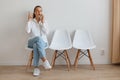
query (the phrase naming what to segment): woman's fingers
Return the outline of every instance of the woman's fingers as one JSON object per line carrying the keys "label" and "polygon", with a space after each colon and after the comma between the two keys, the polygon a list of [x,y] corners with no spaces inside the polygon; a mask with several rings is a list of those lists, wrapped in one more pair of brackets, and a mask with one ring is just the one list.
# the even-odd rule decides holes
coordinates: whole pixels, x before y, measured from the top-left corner
{"label": "woman's fingers", "polygon": [[30,12],[28,12],[28,20],[29,20],[33,19],[33,14]]}

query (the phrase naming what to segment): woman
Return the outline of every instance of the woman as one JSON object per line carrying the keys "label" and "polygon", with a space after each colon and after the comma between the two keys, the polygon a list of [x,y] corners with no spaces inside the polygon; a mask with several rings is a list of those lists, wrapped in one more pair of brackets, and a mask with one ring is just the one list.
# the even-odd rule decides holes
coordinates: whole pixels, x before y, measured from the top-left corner
{"label": "woman", "polygon": [[51,69],[51,67],[46,57],[45,47],[47,47],[47,42],[46,35],[48,32],[44,18],[44,15],[42,13],[42,8],[41,6],[37,6],[34,8],[34,12],[32,16],[29,12],[28,19],[27,28],[26,26],[27,33],[31,34],[30,35],[30,39],[28,41],[28,46],[29,48],[33,48],[34,55],[33,60],[34,60],[33,63],[34,67],[33,74],[34,76],[38,76],[40,73],[40,71],[38,67],[39,67],[39,60],[40,58],[43,62],[43,67],[46,69]]}

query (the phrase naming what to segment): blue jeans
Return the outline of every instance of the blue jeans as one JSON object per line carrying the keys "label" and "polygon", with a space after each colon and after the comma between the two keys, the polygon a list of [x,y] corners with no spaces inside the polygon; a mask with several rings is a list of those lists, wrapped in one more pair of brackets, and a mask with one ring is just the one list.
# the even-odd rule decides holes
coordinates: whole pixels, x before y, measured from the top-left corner
{"label": "blue jeans", "polygon": [[33,61],[34,59],[33,63],[34,67],[38,67],[39,65],[39,59],[40,59],[44,57],[45,59],[46,56],[45,47],[47,47],[47,43],[45,43],[41,37],[34,37],[36,38],[30,39],[28,41],[28,48],[32,48],[34,53],[33,56]]}

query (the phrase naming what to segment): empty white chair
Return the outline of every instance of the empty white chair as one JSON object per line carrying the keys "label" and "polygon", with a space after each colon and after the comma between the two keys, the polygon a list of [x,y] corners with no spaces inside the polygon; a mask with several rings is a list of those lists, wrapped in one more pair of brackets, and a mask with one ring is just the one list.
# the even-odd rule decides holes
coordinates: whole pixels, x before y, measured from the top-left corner
{"label": "empty white chair", "polygon": [[95,66],[94,66],[90,52],[90,49],[92,49],[96,47],[96,46],[93,40],[91,35],[88,31],[82,30],[76,30],[75,33],[73,41],[73,47],[77,49],[78,49],[76,57],[74,63],[75,68],[76,68],[78,64],[78,60],[85,55],[86,56],[88,57],[93,68],[95,71]]}
{"label": "empty white chair", "polygon": [[71,63],[70,64],[70,60],[68,56],[67,50],[73,47],[72,46],[70,35],[66,30],[56,30],[54,33],[53,38],[49,47],[51,49],[55,50],[53,57],[52,64],[52,68],[53,68],[55,64],[55,60],[60,56],[64,58],[62,59],[65,59],[68,67],[68,71],[69,71]]}

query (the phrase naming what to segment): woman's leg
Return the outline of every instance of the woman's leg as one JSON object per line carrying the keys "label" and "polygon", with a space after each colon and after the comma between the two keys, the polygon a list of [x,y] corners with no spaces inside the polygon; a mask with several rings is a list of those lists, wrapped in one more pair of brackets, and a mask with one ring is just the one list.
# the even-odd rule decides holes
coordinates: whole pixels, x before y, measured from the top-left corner
{"label": "woman's leg", "polygon": [[48,44],[44,42],[41,37],[35,37],[35,38],[28,40],[28,46],[29,48],[33,48],[34,54],[34,60],[33,64],[36,66],[38,66],[39,61],[38,58],[39,56],[39,60],[40,59],[44,62],[46,59],[46,55],[45,48],[47,45]]}
{"label": "woman's leg", "polygon": [[36,44],[35,42],[33,45],[33,52],[34,50],[33,59],[33,63],[34,67],[33,74],[34,76],[38,76],[40,73],[40,71],[38,67],[39,65],[39,55]]}
{"label": "woman's leg", "polygon": [[40,58],[43,62],[43,65],[45,69],[51,69],[51,67],[47,59],[46,58],[45,46],[47,44],[40,38],[38,42],[36,42],[37,47],[39,52]]}
{"label": "woman's leg", "polygon": [[33,59],[33,63],[34,67],[38,67],[39,65],[39,56],[40,58],[39,52],[38,52],[36,43],[34,43],[33,46],[33,52],[34,50]]}
{"label": "woman's leg", "polygon": [[33,48],[34,43],[38,42],[39,41],[39,37],[34,37],[36,38],[30,39],[28,41],[28,46],[29,48]]}
{"label": "woman's leg", "polygon": [[40,56],[40,59],[44,60],[43,61],[43,63],[46,58],[46,56],[45,47],[47,46],[45,42],[40,38],[39,39],[36,43],[37,48]]}
{"label": "woman's leg", "polygon": [[38,67],[39,65],[39,58],[40,60],[39,56],[40,57],[37,47],[36,42],[40,41],[39,40],[39,37],[35,37],[35,38],[28,40],[28,46],[29,48],[33,48],[33,53],[34,51],[33,58],[33,63],[34,67],[33,74],[34,76],[38,76],[40,73],[40,71]]}
{"label": "woman's leg", "polygon": [[[43,65],[45,69],[50,69],[51,67],[47,59],[46,60],[46,55],[45,48],[47,45],[48,44],[44,42],[41,37],[36,37],[34,38],[30,40],[29,39],[29,43],[30,45],[28,46],[33,47],[34,51],[34,63],[33,63],[35,67],[38,67],[39,63],[39,59],[41,59],[43,61]],[[33,45],[34,43],[34,47]]]}

